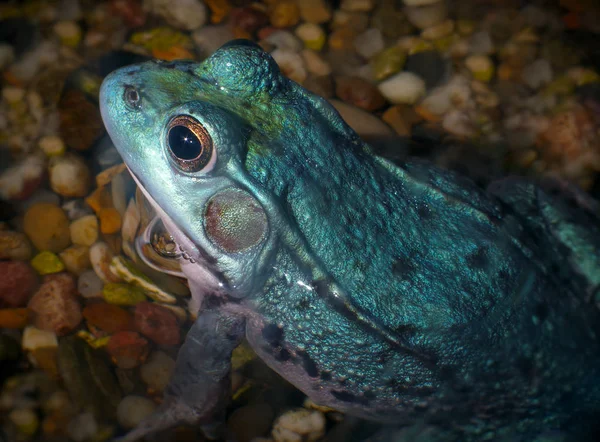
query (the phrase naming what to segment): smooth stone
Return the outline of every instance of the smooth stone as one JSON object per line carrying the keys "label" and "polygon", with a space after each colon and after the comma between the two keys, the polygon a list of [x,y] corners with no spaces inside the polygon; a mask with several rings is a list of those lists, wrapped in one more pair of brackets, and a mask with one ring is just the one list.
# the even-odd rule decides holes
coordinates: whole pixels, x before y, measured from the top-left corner
{"label": "smooth stone", "polygon": [[448,14],[447,6],[445,1],[440,1],[420,6],[414,5],[408,5],[403,9],[409,22],[416,27],[420,29],[425,29],[443,21],[447,18]]}
{"label": "smooth stone", "polygon": [[379,29],[370,28],[357,36],[354,40],[354,46],[358,54],[368,60],[383,50],[385,46],[382,33]]}
{"label": "smooth stone", "polygon": [[128,429],[134,428],[147,417],[151,415],[156,408],[156,404],[146,397],[129,395],[123,398],[117,408],[117,419],[120,425]]}
{"label": "smooth stone", "polygon": [[546,59],[539,59],[524,67],[521,73],[521,78],[523,82],[533,89],[537,89],[551,82],[553,78],[553,72],[551,64]]}
{"label": "smooth stone", "polygon": [[439,52],[435,51],[422,51],[409,56],[406,61],[404,69],[405,72],[411,72],[424,80],[427,89],[430,89],[438,85],[447,77],[451,66],[441,56]]}
{"label": "smooth stone", "polygon": [[205,26],[197,30],[192,33],[192,40],[196,48],[203,57],[206,57],[213,53],[224,44],[235,38],[232,30],[229,25],[212,25],[210,26]]}
{"label": "smooth stone", "polygon": [[330,102],[336,109],[342,117],[359,136],[364,139],[383,137],[390,137],[394,135],[394,133],[388,126],[375,116],[354,106],[349,105],[339,100],[331,99]]}

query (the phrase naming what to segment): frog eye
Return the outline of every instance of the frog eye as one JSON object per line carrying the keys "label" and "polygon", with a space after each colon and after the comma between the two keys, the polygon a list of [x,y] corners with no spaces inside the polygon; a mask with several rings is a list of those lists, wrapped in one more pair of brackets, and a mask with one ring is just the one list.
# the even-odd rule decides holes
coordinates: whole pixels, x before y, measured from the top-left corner
{"label": "frog eye", "polygon": [[213,167],[216,160],[212,140],[208,132],[200,122],[190,116],[184,115],[180,115],[171,120],[168,126],[167,139],[167,145],[172,159],[183,171],[187,172],[208,171]]}

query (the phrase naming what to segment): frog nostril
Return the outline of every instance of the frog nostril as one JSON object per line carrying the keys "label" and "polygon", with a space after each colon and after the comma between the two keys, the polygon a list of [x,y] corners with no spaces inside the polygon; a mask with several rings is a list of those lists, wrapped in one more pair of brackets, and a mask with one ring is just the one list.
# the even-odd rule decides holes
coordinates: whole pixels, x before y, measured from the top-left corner
{"label": "frog nostril", "polygon": [[132,109],[137,110],[141,108],[141,98],[139,93],[135,87],[130,85],[126,85],[124,92],[124,100],[127,105]]}

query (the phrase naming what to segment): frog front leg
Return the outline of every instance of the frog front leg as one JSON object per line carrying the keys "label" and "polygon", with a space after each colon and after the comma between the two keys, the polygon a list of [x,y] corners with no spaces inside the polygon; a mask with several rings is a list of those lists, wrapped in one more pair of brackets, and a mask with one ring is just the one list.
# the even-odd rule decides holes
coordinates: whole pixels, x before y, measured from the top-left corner
{"label": "frog front leg", "polygon": [[180,424],[197,425],[211,422],[216,412],[223,410],[230,391],[231,353],[244,337],[245,317],[237,312],[233,313],[225,307],[202,311],[187,335],[185,341],[178,354],[174,372],[164,395],[163,403],[156,411],[120,440],[120,442],[133,442],[144,437]]}

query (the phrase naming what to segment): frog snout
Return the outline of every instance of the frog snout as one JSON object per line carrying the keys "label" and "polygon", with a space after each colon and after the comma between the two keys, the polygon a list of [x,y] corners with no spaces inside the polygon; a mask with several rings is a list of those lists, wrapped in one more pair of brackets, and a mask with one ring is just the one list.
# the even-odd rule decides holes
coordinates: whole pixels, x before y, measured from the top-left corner
{"label": "frog snout", "polygon": [[208,238],[212,243],[227,253],[233,253],[245,251],[259,245],[265,240],[268,230],[268,223],[265,211],[261,204],[249,193],[241,189],[235,188],[227,188],[215,194],[207,201],[204,214],[204,228]]}

